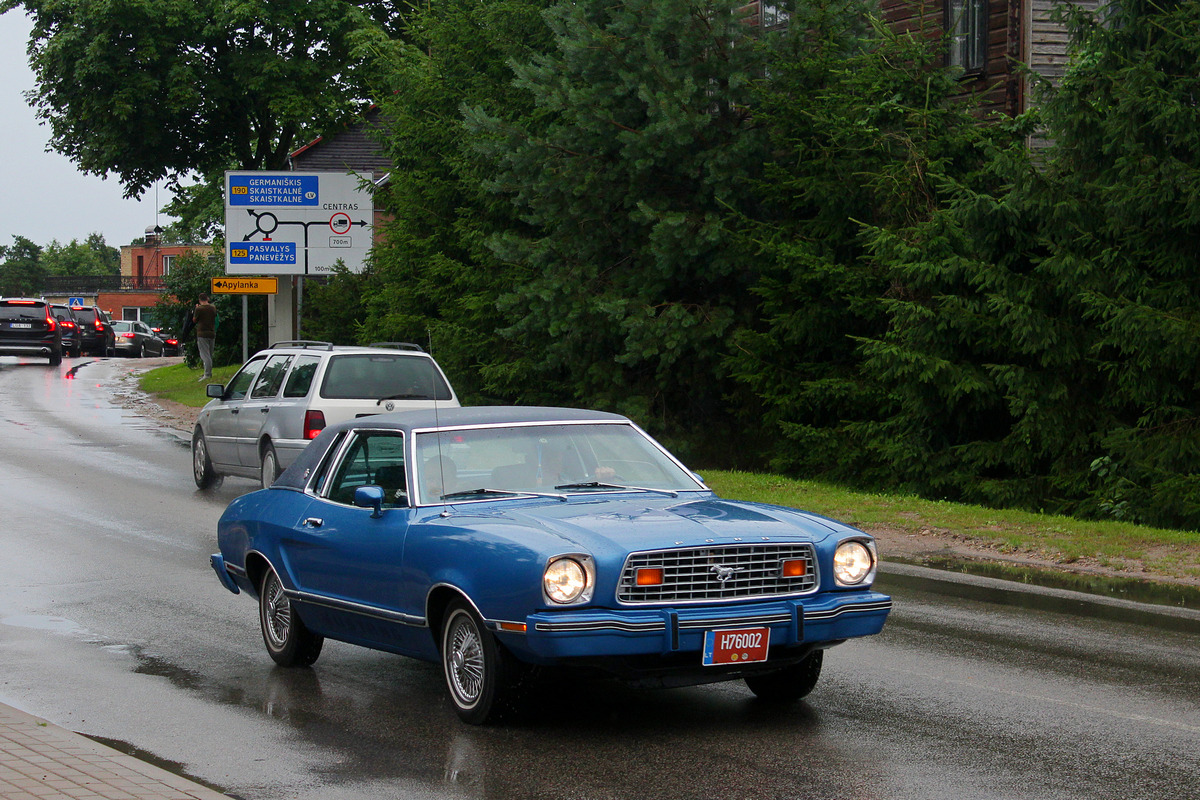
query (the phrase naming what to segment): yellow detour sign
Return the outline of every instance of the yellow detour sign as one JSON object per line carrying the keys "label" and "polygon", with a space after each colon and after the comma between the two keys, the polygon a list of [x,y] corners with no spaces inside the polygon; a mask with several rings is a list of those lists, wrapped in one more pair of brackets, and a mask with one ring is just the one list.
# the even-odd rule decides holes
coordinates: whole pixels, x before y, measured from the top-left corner
{"label": "yellow detour sign", "polygon": [[278,293],[278,279],[274,277],[220,277],[211,279],[212,294],[240,294],[273,295]]}

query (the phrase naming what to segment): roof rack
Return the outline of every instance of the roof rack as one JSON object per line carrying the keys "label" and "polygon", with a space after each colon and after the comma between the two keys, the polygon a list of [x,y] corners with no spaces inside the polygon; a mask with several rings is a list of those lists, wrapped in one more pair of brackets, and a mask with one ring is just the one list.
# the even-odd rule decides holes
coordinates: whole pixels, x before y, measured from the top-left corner
{"label": "roof rack", "polygon": [[388,348],[392,349],[409,350],[420,352],[424,352],[423,348],[418,344],[402,342],[375,342],[366,346],[373,347]]}
{"label": "roof rack", "polygon": [[270,345],[270,349],[286,347],[324,349],[333,350],[333,343],[321,341],[297,340],[288,340],[276,342]]}

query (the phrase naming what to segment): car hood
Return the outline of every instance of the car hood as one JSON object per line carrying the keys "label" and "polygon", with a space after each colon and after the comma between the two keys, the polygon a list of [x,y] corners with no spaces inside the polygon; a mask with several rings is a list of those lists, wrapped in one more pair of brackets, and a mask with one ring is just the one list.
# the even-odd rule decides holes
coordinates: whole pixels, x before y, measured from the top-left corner
{"label": "car hood", "polygon": [[[830,519],[787,508],[763,504],[729,501],[708,497],[692,501],[647,495],[582,499],[576,496],[566,503],[552,500],[516,501],[488,505],[488,509],[458,506],[445,521],[508,538],[519,538],[531,546],[534,538],[544,538],[543,546],[551,548],[568,546],[600,556],[664,548],[727,544],[791,541],[817,542],[833,536],[862,535],[861,532]],[[522,530],[519,535],[513,532],[514,525]]]}

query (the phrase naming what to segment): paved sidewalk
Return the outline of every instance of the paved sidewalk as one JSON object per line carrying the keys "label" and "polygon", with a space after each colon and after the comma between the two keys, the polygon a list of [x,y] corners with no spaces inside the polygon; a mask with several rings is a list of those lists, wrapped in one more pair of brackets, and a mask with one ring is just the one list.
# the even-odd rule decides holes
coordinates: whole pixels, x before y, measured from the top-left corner
{"label": "paved sidewalk", "polygon": [[227,796],[6,705],[0,703],[0,797],[4,800],[165,800],[230,800]]}

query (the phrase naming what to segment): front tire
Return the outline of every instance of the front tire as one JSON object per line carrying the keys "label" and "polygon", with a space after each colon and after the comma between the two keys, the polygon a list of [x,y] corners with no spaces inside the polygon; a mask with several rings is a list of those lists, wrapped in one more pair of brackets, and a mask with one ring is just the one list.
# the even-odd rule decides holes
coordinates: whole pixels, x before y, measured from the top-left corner
{"label": "front tire", "polygon": [[516,688],[526,668],[496,641],[495,637],[485,629],[480,618],[465,601],[457,600],[448,607],[442,628],[441,647],[443,669],[450,695],[459,718],[470,724],[483,724],[496,721],[512,708],[516,695]]}
{"label": "front tire", "polygon": [[278,665],[286,667],[308,667],[316,661],[323,647],[324,637],[310,632],[292,607],[280,581],[273,569],[268,569],[261,582],[259,595],[260,605],[260,623],[264,642],[270,656]]}
{"label": "front tire", "polygon": [[277,456],[273,445],[267,441],[262,451],[260,474],[260,480],[262,488],[269,488],[279,476],[279,470]]}
{"label": "front tire", "polygon": [[760,699],[775,702],[791,702],[807,696],[815,687],[820,677],[823,660],[823,650],[815,650],[801,662],[767,674],[745,677],[745,682],[749,689]]}
{"label": "front tire", "polygon": [[197,487],[202,490],[220,485],[220,478],[213,468],[208,452],[205,437],[198,427],[192,438],[192,455],[194,480]]}

